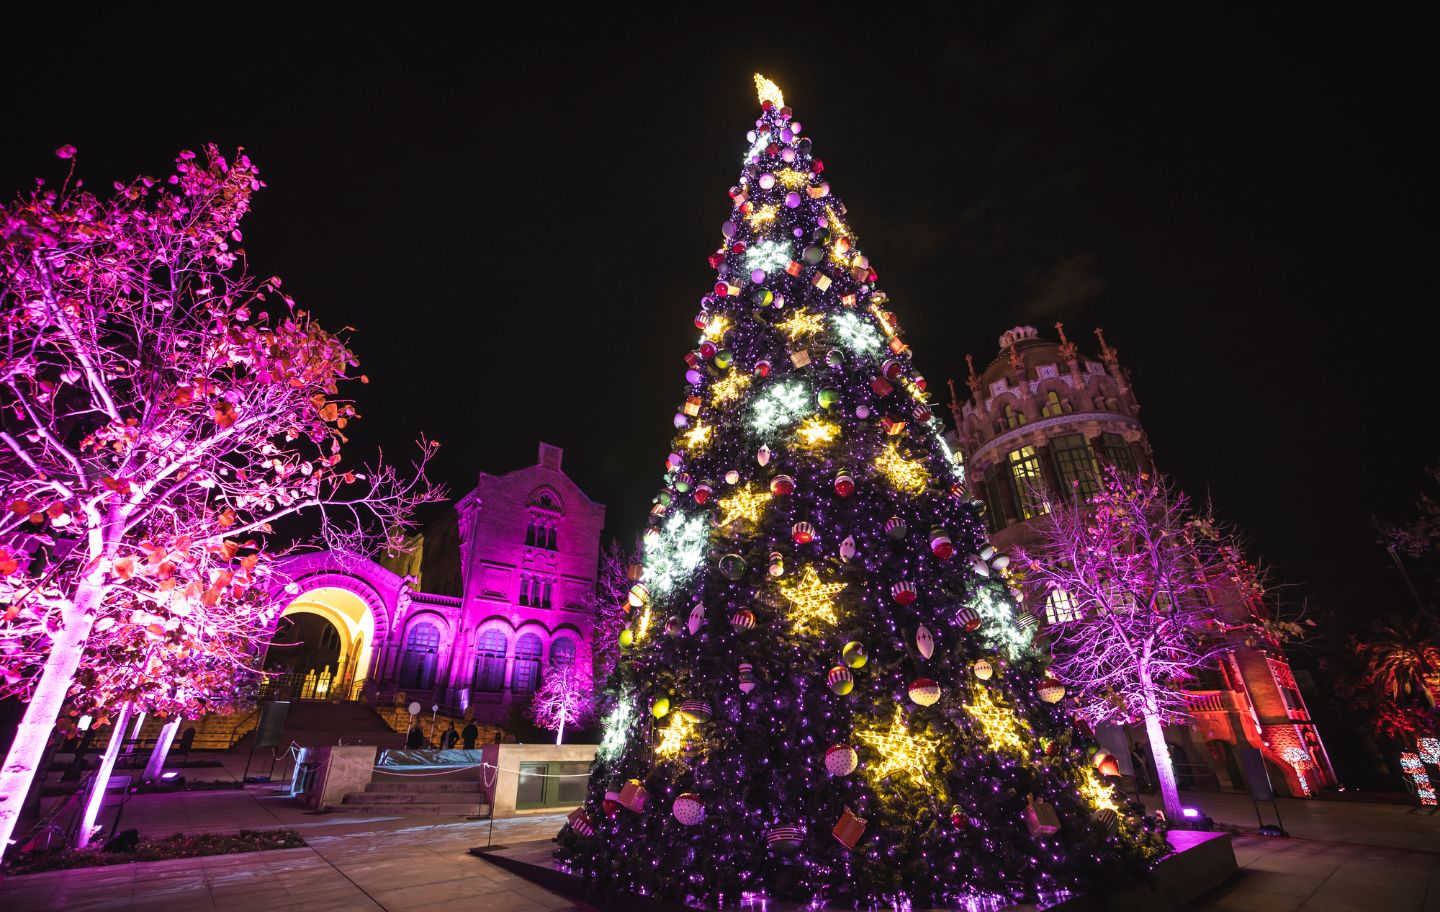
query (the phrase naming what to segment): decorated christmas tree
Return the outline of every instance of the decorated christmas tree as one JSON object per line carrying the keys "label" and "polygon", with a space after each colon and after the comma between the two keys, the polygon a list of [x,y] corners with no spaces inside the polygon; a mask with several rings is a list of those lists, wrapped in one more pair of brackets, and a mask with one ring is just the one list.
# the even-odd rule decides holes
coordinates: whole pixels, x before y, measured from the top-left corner
{"label": "decorated christmas tree", "polygon": [[750,134],[721,247],[709,257],[717,282],[701,300],[696,348],[685,355],[685,389],[674,420],[677,431],[636,567],[609,714],[587,800],[560,835],[559,864],[607,889],[712,905],[736,904],[747,894],[852,905],[1027,899],[1119,881],[1154,859],[1164,844],[1105,782],[1093,748],[1032,641],[1036,619],[1017,609],[1006,558],[988,546],[961,467],[947,448],[907,343],[808,138],[773,84],[756,76],[763,111]]}

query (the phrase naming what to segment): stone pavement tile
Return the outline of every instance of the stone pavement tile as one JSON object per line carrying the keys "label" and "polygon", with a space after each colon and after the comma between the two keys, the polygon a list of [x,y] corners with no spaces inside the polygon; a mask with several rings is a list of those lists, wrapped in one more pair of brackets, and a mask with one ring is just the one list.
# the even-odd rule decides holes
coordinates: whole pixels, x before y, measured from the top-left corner
{"label": "stone pavement tile", "polygon": [[[502,891],[486,894],[481,902],[475,908],[483,908],[484,912],[548,912],[549,907],[539,904],[534,898],[515,891]],[[388,912],[454,912],[458,904],[453,901],[443,901],[421,905],[392,907]]]}
{"label": "stone pavement tile", "polygon": [[1243,874],[1247,890],[1251,890],[1297,897],[1304,899],[1313,894],[1326,880],[1325,874],[1319,876],[1295,873],[1281,873],[1251,868]]}
{"label": "stone pavement tile", "polygon": [[1296,912],[1306,900],[1302,897],[1290,896],[1247,888],[1243,874],[1235,882],[1206,898],[1202,904],[1192,908],[1222,912]]}
{"label": "stone pavement tile", "polygon": [[387,909],[398,910],[440,902],[452,902],[484,896],[487,901],[492,890],[489,884],[465,878],[460,878],[441,882],[415,886],[404,886],[397,884],[391,889],[369,891],[372,898]]}

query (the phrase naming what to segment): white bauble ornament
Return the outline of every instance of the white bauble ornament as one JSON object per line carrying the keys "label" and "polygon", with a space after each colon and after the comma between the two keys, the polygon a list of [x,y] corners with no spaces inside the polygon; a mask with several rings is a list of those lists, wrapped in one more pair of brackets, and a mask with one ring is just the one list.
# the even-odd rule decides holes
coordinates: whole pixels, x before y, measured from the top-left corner
{"label": "white bauble ornament", "polygon": [[845,538],[840,544],[839,553],[842,560],[849,562],[855,555],[857,551],[857,546],[853,535]]}
{"label": "white bauble ornament", "polygon": [[925,659],[929,659],[933,654],[935,646],[933,636],[926,626],[922,624],[917,629],[915,637],[916,643],[916,648]]}
{"label": "white bauble ornament", "polygon": [[838,777],[848,776],[858,768],[858,755],[853,747],[843,744],[836,744],[828,748],[824,758],[827,771],[830,775]]}
{"label": "white bauble ornament", "polygon": [[689,616],[688,623],[688,629],[692,635],[697,634],[700,627],[706,623],[705,615],[706,611],[705,606],[701,603],[697,603],[692,610]]}
{"label": "white bauble ornament", "polygon": [[678,822],[686,826],[694,826],[703,822],[705,818],[705,808],[698,795],[686,792],[676,798],[672,808],[672,813]]}
{"label": "white bauble ornament", "polygon": [[976,677],[981,680],[989,680],[993,675],[993,666],[987,661],[982,659],[976,661],[972,667]]}

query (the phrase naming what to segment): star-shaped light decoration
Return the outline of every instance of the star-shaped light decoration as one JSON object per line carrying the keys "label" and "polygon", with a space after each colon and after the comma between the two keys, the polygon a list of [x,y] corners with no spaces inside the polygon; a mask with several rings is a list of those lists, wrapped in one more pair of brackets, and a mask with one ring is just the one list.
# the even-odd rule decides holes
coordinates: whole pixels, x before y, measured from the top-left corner
{"label": "star-shaped light decoration", "polygon": [[788,615],[796,633],[805,632],[823,622],[833,626],[839,622],[834,609],[833,597],[846,587],[846,583],[822,583],[813,565],[806,565],[796,581],[780,587],[781,595],[791,606]]}
{"label": "star-shaped light decoration", "polygon": [[711,318],[707,324],[701,337],[719,343],[724,335],[731,327],[730,319],[721,313]]}
{"label": "star-shaped light decoration", "polygon": [[698,421],[695,426],[682,435],[686,448],[693,450],[703,449],[709,444],[711,435],[714,429],[713,425],[708,426]]}
{"label": "star-shaped light decoration", "polygon": [[751,484],[718,501],[721,512],[720,526],[727,526],[738,520],[744,520],[748,522],[758,524],[765,506],[772,498],[770,492]]}
{"label": "star-shaped light decoration", "polygon": [[811,416],[798,427],[796,432],[803,446],[814,448],[833,442],[837,439],[840,430],[838,425],[824,420],[818,416]]}
{"label": "star-shaped light decoration", "polygon": [[994,747],[1009,749],[1025,755],[1029,749],[1029,731],[1015,715],[1012,709],[998,702],[989,688],[976,687],[971,689],[969,702],[964,705],[964,710],[979,726],[982,732]]}
{"label": "star-shaped light decoration", "polygon": [[742,371],[732,370],[720,380],[711,385],[710,391],[712,406],[736,400],[751,385],[751,375]]}
{"label": "star-shaped light decoration", "polygon": [[654,752],[657,757],[674,758],[683,750],[691,739],[696,725],[680,712],[674,712],[668,725],[659,729],[660,737],[654,748]]}
{"label": "star-shaped light decoration", "polygon": [[874,728],[857,732],[855,737],[862,743],[872,748],[878,756],[878,761],[867,767],[872,779],[879,780],[898,774],[906,774],[917,784],[923,784],[934,761],[934,756],[940,742],[938,738],[912,734],[904,724],[901,710],[897,707],[890,726],[886,729]]}
{"label": "star-shaped light decoration", "polygon": [[778,214],[779,208],[778,204],[771,203],[755,207],[751,213],[747,217],[751,226],[754,227],[774,221]]}
{"label": "star-shaped light decoration", "polygon": [[1082,763],[1082,773],[1084,781],[1077,791],[1097,810],[1112,810],[1118,813],[1121,809],[1115,798],[1113,787],[1102,781],[1094,768]]}
{"label": "star-shaped light decoration", "polygon": [[769,101],[777,108],[785,107],[782,90],[776,84],[759,73],[754,73],[754,79],[758,100],[762,103]]}
{"label": "star-shaped light decoration", "polygon": [[809,183],[810,177],[809,173],[788,169],[781,169],[773,172],[777,182],[786,189],[795,190],[805,187]]}
{"label": "star-shaped light decoration", "polygon": [[922,462],[906,460],[899,454],[897,444],[891,442],[876,460],[875,464],[897,490],[914,495],[922,494],[928,485],[930,477]]}
{"label": "star-shaped light decoration", "polygon": [[823,315],[802,309],[794,312],[784,321],[775,324],[775,328],[785,333],[792,341],[818,332],[824,328],[825,320]]}

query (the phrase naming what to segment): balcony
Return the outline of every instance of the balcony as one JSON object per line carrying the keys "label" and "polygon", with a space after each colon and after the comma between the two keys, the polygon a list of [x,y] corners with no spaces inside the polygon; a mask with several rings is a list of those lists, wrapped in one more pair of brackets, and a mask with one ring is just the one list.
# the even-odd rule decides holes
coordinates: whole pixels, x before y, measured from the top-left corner
{"label": "balcony", "polygon": [[1201,713],[1225,713],[1237,708],[1233,694],[1229,691],[1221,690],[1208,690],[1204,691],[1186,691],[1186,710],[1192,714]]}

